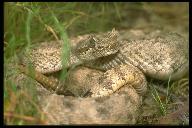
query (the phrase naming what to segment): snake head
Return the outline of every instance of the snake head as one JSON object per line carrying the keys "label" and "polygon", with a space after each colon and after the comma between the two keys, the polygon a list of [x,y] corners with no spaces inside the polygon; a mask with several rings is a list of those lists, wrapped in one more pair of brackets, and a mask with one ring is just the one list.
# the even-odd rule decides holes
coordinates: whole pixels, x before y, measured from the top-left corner
{"label": "snake head", "polygon": [[119,44],[117,39],[119,35],[118,30],[117,32],[114,28],[112,31],[105,33],[107,34],[95,35],[90,35],[89,37],[78,44],[74,51],[78,58],[84,61],[88,61],[113,54],[115,54],[119,49]]}

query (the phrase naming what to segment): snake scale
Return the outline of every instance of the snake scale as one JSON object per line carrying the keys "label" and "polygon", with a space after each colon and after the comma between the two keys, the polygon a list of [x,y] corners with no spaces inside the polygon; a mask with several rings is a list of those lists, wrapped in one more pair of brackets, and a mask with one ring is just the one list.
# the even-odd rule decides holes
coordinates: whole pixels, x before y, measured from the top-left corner
{"label": "snake scale", "polygon": [[[154,35],[149,33],[144,39],[132,40],[123,40],[119,38],[119,32],[113,28],[113,30],[105,33],[99,34],[92,34],[84,36],[76,46],[71,48],[70,55],[68,63],[64,67],[62,64],[62,42],[60,41],[57,43],[50,43],[44,42],[37,46],[32,48],[31,52],[24,57],[23,63],[31,63],[34,67],[38,74],[36,77],[36,79],[45,85],[50,86],[53,90],[57,90],[58,86],[62,84],[59,80],[50,79],[43,75],[49,73],[58,71],[64,68],[70,67],[73,65],[82,64],[88,67],[98,69],[104,71],[103,75],[99,79],[97,83],[94,87],[90,89],[86,96],[93,97],[98,97],[107,96],[113,93],[123,86],[126,85],[132,86],[141,94],[145,94],[147,89],[147,85],[146,76],[156,79],[161,80],[168,80],[170,77],[172,81],[181,78],[188,70],[188,58],[187,44],[185,39],[180,35],[176,33],[168,32],[160,32]],[[63,91],[59,90],[61,92]]]}

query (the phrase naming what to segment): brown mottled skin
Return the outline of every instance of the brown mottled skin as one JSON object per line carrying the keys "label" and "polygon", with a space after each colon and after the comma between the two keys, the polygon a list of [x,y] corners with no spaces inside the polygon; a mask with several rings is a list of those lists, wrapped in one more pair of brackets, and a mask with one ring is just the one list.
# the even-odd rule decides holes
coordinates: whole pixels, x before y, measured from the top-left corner
{"label": "brown mottled skin", "polygon": [[[37,47],[33,48],[27,59],[25,57],[24,61],[28,63],[32,62],[36,70],[42,73],[48,73],[57,71],[63,68],[69,67],[76,64],[82,64],[88,67],[99,69],[105,71],[96,85],[89,92],[88,96],[95,97],[99,97],[106,96],[113,93],[124,85],[128,85],[132,86],[140,93],[144,94],[146,91],[147,82],[146,81],[145,75],[155,79],[164,80],[168,80],[170,77],[172,81],[181,78],[188,70],[188,58],[187,44],[184,38],[180,35],[176,33],[160,32],[154,35],[148,34],[146,38],[142,39],[134,40],[120,40],[118,31],[114,29],[110,32],[96,35],[97,34],[93,34],[89,36],[86,35],[84,39],[83,37],[76,46],[72,48],[69,60],[66,67],[63,67],[62,63],[61,52],[62,54],[61,42],[56,44],[46,43],[42,43]],[[50,84],[50,82],[53,84],[52,80],[48,80],[46,84]]]}

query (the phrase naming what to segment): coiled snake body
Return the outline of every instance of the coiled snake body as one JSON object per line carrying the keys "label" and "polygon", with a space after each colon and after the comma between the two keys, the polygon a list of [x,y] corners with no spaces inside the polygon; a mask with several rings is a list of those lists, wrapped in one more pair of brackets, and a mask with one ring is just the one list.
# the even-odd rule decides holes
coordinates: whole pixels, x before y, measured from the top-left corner
{"label": "coiled snake body", "polygon": [[70,57],[66,67],[62,66],[62,60],[61,56],[62,52],[61,42],[56,44],[46,43],[42,43],[37,47],[33,48],[29,55],[25,58],[23,62],[32,63],[34,66],[36,71],[40,72],[37,78],[41,81],[44,79],[44,84],[47,84],[51,82],[52,89],[55,90],[60,83],[56,81],[47,78],[40,73],[44,74],[57,71],[70,66],[76,64],[82,64],[91,68],[99,69],[105,71],[99,79],[97,83],[87,94],[87,96],[95,97],[99,97],[106,96],[111,94],[120,88],[125,85],[133,86],[140,94],[144,94],[147,88],[147,84],[145,76],[146,75],[153,78],[161,80],[167,80],[170,78],[173,80],[180,78],[188,71],[188,55],[187,51],[186,42],[184,38],[180,35],[176,33],[164,33],[160,32],[159,34],[153,36],[149,35],[150,38],[141,39],[137,40],[123,40],[119,39],[119,33],[114,29],[110,32],[99,34],[93,34],[81,39],[79,43],[74,47],[73,46],[70,53]]}

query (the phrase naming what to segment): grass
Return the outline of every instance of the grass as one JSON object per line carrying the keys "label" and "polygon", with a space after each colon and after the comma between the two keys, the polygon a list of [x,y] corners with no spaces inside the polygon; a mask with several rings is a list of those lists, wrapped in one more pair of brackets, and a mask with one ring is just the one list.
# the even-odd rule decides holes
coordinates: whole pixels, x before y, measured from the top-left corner
{"label": "grass", "polygon": [[[151,87],[151,93],[153,97],[153,98],[156,102],[158,104],[161,115],[164,116],[167,114],[167,107],[169,102],[170,104],[170,97],[169,92],[170,94],[170,88],[169,90],[170,86],[170,79],[171,81],[170,77],[171,78],[170,76],[167,84],[166,94],[166,98],[164,103],[163,103],[159,95],[157,90],[155,89],[153,85],[149,87]],[[158,85],[161,86],[163,85]]]}
{"label": "grass", "polygon": [[[125,29],[134,27],[139,19],[138,17],[144,14],[149,14],[153,13],[153,15],[158,14],[163,14],[159,9],[154,13],[155,8],[149,8],[154,5],[150,3],[121,3],[123,2],[111,3],[106,2],[98,3],[91,3],[87,2],[83,3],[73,2],[66,2],[61,3],[57,2],[50,3],[44,2],[5,2],[4,5],[4,124],[14,124],[18,125],[29,124],[46,124],[46,118],[44,114],[38,105],[37,95],[37,91],[34,84],[31,80],[26,80],[22,86],[22,89],[18,89],[18,86],[14,79],[18,73],[17,69],[13,67],[10,68],[10,64],[15,65],[19,63],[20,56],[26,51],[30,51],[31,45],[38,45],[38,43],[42,41],[59,40],[63,40],[63,64],[65,64],[69,55],[69,41],[68,37],[95,32],[103,32],[111,30],[112,28]],[[183,15],[186,11],[185,10],[188,5],[183,4],[179,4],[177,5],[180,9],[178,16],[179,21],[186,21],[189,15]],[[167,111],[160,101],[156,92],[154,90],[154,96],[159,104],[163,115]],[[61,80],[65,79],[66,74],[66,70],[64,70],[61,76]],[[136,10],[138,15],[133,14],[131,10]],[[172,18],[171,23],[172,25],[173,19]],[[171,9],[168,9],[170,13]],[[144,10],[147,13],[143,13]],[[168,21],[166,20],[160,20],[163,21]],[[173,12],[175,8],[174,5]]]}
{"label": "grass", "polygon": [[[69,55],[69,47],[68,34],[73,35],[84,34],[84,33],[105,31],[110,28],[111,19],[104,17],[111,13],[111,8],[115,6],[116,10],[118,13],[117,19],[120,17],[120,13],[118,10],[120,4],[116,3],[108,3],[100,4],[92,3],[90,4],[85,2],[83,6],[81,3],[56,3],[24,2],[26,3],[18,2],[8,2],[3,4],[5,5],[4,11],[5,15],[4,20],[5,23],[4,28],[5,29],[4,36],[4,45],[5,43],[4,52],[4,59],[5,64],[4,68],[5,72],[4,82],[4,114],[5,118],[4,123],[9,124],[16,124],[20,125],[24,124],[45,123],[43,120],[43,115],[41,111],[38,107],[37,97],[36,92],[35,86],[29,80],[24,87],[24,91],[20,91],[16,86],[17,86],[13,80],[8,77],[18,72],[13,68],[12,74],[9,69],[9,63],[14,63],[18,64],[20,55],[25,50],[29,52],[30,50],[30,46],[37,43],[42,41],[57,40],[61,39],[64,43],[63,52],[63,63],[66,63],[67,59]],[[61,80],[65,79],[66,74],[66,70],[64,70],[61,76]],[[95,13],[95,9],[100,10]],[[99,18],[104,20],[98,20]]]}

